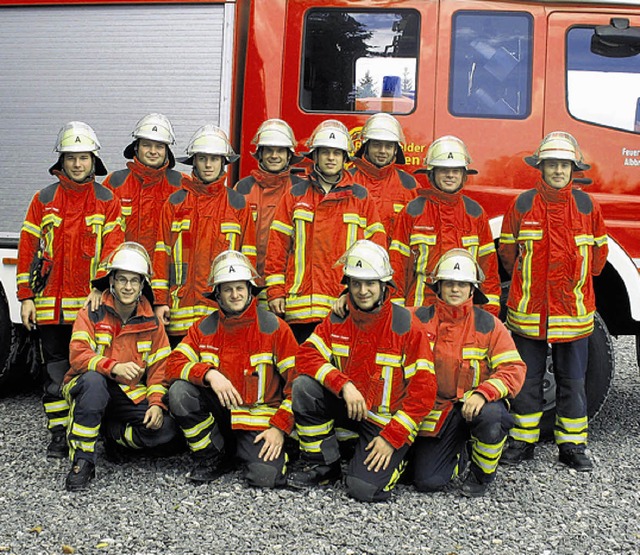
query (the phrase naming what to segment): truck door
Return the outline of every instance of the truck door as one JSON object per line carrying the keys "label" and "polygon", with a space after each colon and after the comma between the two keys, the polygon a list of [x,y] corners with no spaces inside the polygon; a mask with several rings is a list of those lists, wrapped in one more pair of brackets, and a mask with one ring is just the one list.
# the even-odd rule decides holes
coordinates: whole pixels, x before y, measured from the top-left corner
{"label": "truck door", "polygon": [[544,104],[544,26],[538,23],[544,20],[544,10],[541,6],[472,2],[441,2],[438,56],[438,76],[435,105],[435,137],[452,133],[464,140],[479,174],[473,177],[465,187],[467,193],[482,204],[490,218],[501,215],[517,189],[528,188],[535,177],[522,160],[537,144],[542,133]]}

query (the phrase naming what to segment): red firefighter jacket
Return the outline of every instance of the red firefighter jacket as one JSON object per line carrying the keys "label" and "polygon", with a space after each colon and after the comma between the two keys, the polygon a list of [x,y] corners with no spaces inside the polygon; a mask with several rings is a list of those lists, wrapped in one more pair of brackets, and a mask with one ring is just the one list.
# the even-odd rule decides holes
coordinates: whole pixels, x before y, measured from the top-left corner
{"label": "red firefighter jacket", "polygon": [[182,173],[168,168],[168,163],[160,168],[151,168],[141,163],[135,156],[133,161],[127,163],[127,169],[120,170],[112,173],[104,180],[104,185],[112,190],[116,198],[120,200],[123,219],[125,223],[125,240],[141,243],[152,257],[155,246],[160,215],[160,208],[169,196],[180,188]]}
{"label": "red firefighter jacket", "polygon": [[210,387],[204,380],[206,373],[211,369],[217,370],[230,380],[243,399],[243,405],[231,411],[232,429],[249,430],[262,430],[273,426],[288,434],[293,430],[294,421],[291,406],[291,382],[298,345],[288,325],[273,314],[257,304],[255,297],[241,315],[228,317],[221,310],[203,318],[189,329],[187,335],[171,354],[168,361],[167,374],[171,382],[181,379],[202,387]]}
{"label": "red firefighter jacket", "polygon": [[84,373],[94,371],[114,379],[111,373],[115,365],[120,362],[134,362],[146,370],[141,377],[131,381],[122,382],[118,379],[120,387],[134,404],[138,404],[146,398],[150,406],[156,405],[166,409],[163,399],[168,387],[168,382],[165,376],[166,361],[170,353],[169,342],[162,323],[155,316],[151,305],[145,296],[141,296],[135,312],[124,324],[115,309],[113,296],[109,290],[103,292],[101,305],[95,312],[84,308],[78,313],[78,317],[74,325],[70,345],[70,361],[71,367],[64,377],[64,384],[70,383],[74,377]]}
{"label": "red firefighter jacket", "polygon": [[302,180],[302,178],[295,176],[288,170],[275,174],[267,172],[259,168],[251,171],[250,176],[244,178],[235,185],[234,189],[245,196],[251,209],[256,228],[257,266],[256,270],[263,279],[269,231],[278,204],[283,195],[290,189],[292,185]]}
{"label": "red firefighter jacket", "polygon": [[369,239],[386,248],[386,236],[374,203],[364,187],[355,183],[349,172],[343,172],[342,180],[325,195],[314,174],[292,187],[283,197],[277,209],[270,231],[265,270],[268,300],[285,297],[286,307],[285,319],[290,323],[312,322],[319,321],[330,312],[332,303],[344,289],[341,284],[342,270],[335,263],[356,240]]}
{"label": "red firefighter jacket", "polygon": [[[22,227],[18,251],[17,282],[17,296],[20,301],[33,298],[35,302],[38,324],[72,324],[91,289],[90,282],[94,277],[102,258],[108,256],[124,239],[119,203],[108,189],[93,180],[80,184],[68,179],[63,173],[55,171],[59,181],[43,189],[32,198]],[[30,267],[37,257],[45,257],[50,263],[45,261],[42,272],[50,271],[43,291],[34,292],[30,278]]]}
{"label": "red firefighter jacket", "polygon": [[473,305],[473,298],[456,307],[447,304],[438,297],[436,303],[428,307],[421,307],[415,310],[416,316],[426,324],[426,332],[433,351],[438,390],[434,408],[420,425],[420,435],[437,436],[456,402],[465,399],[473,393],[479,393],[489,402],[515,397],[519,392],[525,379],[526,367],[517,350],[510,334],[503,324],[494,316]]}
{"label": "red firefighter jacket", "polygon": [[592,277],[602,272],[608,253],[608,242],[604,221],[598,204],[588,194],[569,185],[559,191],[540,180],[535,188],[519,195],[511,205],[504,219],[500,239],[499,254],[505,268],[512,276],[508,302],[507,327],[522,336],[554,342],[572,341],[590,335],[594,327],[595,299]]}
{"label": "red firefighter jacket", "polygon": [[424,326],[413,316],[409,310],[390,302],[388,297],[378,310],[370,312],[359,311],[348,298],[349,311],[345,319],[333,314],[323,320],[308,339],[301,346],[296,359],[296,372],[313,378],[338,397],[345,384],[351,381],[364,397],[368,408],[367,419],[383,429],[380,435],[396,449],[413,442],[420,423],[433,407],[437,387],[434,371],[433,355],[425,334]]}
{"label": "red firefighter jacket", "polygon": [[395,228],[391,233],[391,244],[389,250],[391,264],[394,270],[394,280],[398,286],[398,298],[393,300],[404,302],[406,306],[425,306],[435,303],[436,295],[428,286],[428,279],[440,257],[452,248],[465,248],[476,258],[485,275],[485,281],[480,288],[490,301],[485,308],[494,315],[499,315],[501,290],[496,251],[486,213],[479,204],[464,195],[459,191],[453,194],[444,192],[432,186],[418,190],[418,197],[409,203],[398,216]]}
{"label": "red firefighter jacket", "polygon": [[183,178],[182,189],[171,195],[163,207],[153,261],[154,274],[152,284],[156,305],[168,305],[170,309],[170,323],[167,327],[168,334],[183,335],[196,320],[216,310],[215,302],[202,295],[212,290],[208,283],[211,264],[216,256],[225,250],[231,249],[243,252],[256,265],[255,229],[250,210],[244,196],[225,186],[226,175],[207,185],[194,176]]}
{"label": "red firefighter jacket", "polygon": [[354,178],[355,182],[365,186],[375,202],[381,220],[390,241],[390,236],[395,224],[396,216],[417,194],[417,185],[414,177],[397,167],[395,162],[380,168],[363,158],[354,158],[352,161],[355,167],[350,172]]}

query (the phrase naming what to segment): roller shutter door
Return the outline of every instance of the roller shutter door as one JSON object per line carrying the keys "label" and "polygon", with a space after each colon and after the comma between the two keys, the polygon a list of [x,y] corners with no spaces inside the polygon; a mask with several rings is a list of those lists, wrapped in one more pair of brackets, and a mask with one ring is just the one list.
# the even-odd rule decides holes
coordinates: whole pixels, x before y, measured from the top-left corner
{"label": "roller shutter door", "polygon": [[[0,196],[0,237],[17,236],[29,202],[35,192],[54,181],[47,171],[57,158],[53,151],[58,130],[66,121],[79,120],[89,123],[96,131],[102,145],[101,155],[110,172],[125,167],[122,152],[138,119],[149,112],[160,112],[170,117],[178,139],[173,153],[181,156],[191,134],[201,125],[210,122],[228,127],[228,78],[230,74],[232,5],[216,4],[157,4],[31,7],[5,7],[0,9],[0,99]],[[178,164],[176,168],[186,172],[188,167]]]}

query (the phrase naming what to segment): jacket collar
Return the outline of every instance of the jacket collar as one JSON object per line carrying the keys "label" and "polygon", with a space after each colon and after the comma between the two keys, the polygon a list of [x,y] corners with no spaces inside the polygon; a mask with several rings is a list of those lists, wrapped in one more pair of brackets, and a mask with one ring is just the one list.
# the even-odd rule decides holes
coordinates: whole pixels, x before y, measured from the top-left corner
{"label": "jacket collar", "polygon": [[198,176],[193,171],[190,176],[183,179],[182,184],[185,189],[197,196],[216,196],[224,191],[227,177],[226,173],[222,173],[215,181],[206,184],[200,180]]}
{"label": "jacket collar", "polygon": [[152,168],[140,162],[138,158],[134,156],[133,160],[128,162],[127,165],[132,174],[142,182],[142,187],[150,187],[158,184],[163,180],[166,175],[166,171],[169,166],[168,160],[164,165],[159,168]]}
{"label": "jacket collar", "polygon": [[548,203],[568,203],[572,196],[572,182],[571,182],[561,189],[556,189],[548,185],[544,180],[540,179],[536,184],[536,188],[540,193],[543,199]]}
{"label": "jacket collar", "polygon": [[88,188],[88,186],[92,186],[95,181],[95,176],[91,175],[88,179],[81,183],[79,183],[71,179],[63,172],[58,170],[54,170],[53,175],[57,177],[63,189],[70,191],[82,192]]}
{"label": "jacket collar", "polygon": [[436,312],[441,322],[445,322],[456,323],[465,320],[473,310],[473,297],[469,299],[459,306],[453,306],[446,303],[441,298],[437,297],[436,300]]}
{"label": "jacket collar", "polygon": [[381,180],[388,177],[388,176],[396,171],[396,164],[392,162],[380,168],[363,157],[361,158],[353,158],[352,161],[355,167],[356,167],[365,174],[374,179]]}

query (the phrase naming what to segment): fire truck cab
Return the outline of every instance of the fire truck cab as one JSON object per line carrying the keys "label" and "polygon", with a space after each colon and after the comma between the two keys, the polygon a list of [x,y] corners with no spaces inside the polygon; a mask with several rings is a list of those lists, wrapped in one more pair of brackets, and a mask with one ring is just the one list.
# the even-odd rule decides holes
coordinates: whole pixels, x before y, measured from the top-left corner
{"label": "fire truck cab", "polygon": [[[598,312],[597,325],[591,340],[587,387],[590,416],[603,405],[614,373],[614,357],[610,335],[640,335],[640,6],[633,0],[532,1],[520,0],[382,0],[374,3],[357,0],[252,0],[145,3],[138,1],[37,2],[0,0],[2,28],[0,66],[3,76],[3,115],[0,121],[3,215],[0,221],[2,255],[0,302],[1,365],[7,374],[13,327],[18,325],[13,259],[22,220],[32,194],[50,183],[46,170],[55,156],[50,153],[57,130],[66,120],[81,119],[94,126],[103,145],[101,154],[111,171],[124,166],[121,154],[136,120],[147,112],[163,112],[174,122],[180,151],[197,126],[211,121],[227,129],[241,158],[237,178],[245,177],[254,166],[251,139],[262,120],[277,117],[287,120],[294,129],[301,151],[315,126],[326,118],[339,118],[350,129],[358,149],[360,128],[370,114],[382,111],[393,114],[403,125],[407,141],[404,148],[408,172],[421,167],[429,144],[440,135],[453,134],[465,140],[478,173],[465,185],[465,193],[479,202],[489,215],[497,241],[503,215],[512,197],[532,187],[538,174],[523,161],[549,131],[564,130],[576,136],[591,170],[578,177],[579,184],[599,201],[608,227],[610,252],[604,272],[595,280]],[[555,401],[552,367],[546,389],[549,409]]]}

